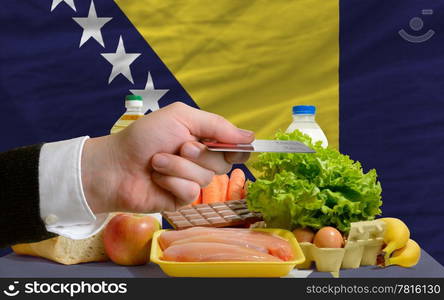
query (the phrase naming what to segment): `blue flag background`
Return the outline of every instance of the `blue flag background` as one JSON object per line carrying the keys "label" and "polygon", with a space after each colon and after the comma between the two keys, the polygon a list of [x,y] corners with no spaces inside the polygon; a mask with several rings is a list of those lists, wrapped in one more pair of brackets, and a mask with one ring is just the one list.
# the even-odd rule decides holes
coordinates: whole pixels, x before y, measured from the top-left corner
{"label": "blue flag background", "polygon": [[[374,1],[370,0],[354,1],[340,1],[340,150],[363,163],[364,168],[376,168],[383,191],[383,215],[398,217],[405,221],[411,231],[412,238],[444,264],[444,235],[442,228],[444,217],[444,130],[444,27],[443,21],[444,3],[436,1]],[[419,36],[424,34],[429,30],[434,30],[435,34],[428,40],[421,43],[412,43],[403,39],[397,32],[402,29],[412,35]],[[412,30],[409,25],[410,19],[419,17],[423,22],[423,29],[419,31]],[[422,15],[422,9],[433,9],[433,15]]]}
{"label": "blue flag background", "polygon": [[[101,0],[94,1],[98,17],[113,17],[101,30],[105,45],[105,49],[92,38],[79,48],[79,44],[83,30],[72,18],[88,15],[91,1],[75,1],[77,13],[62,1],[51,13],[50,9],[52,1],[24,1],[20,0],[3,2],[0,14],[1,27],[0,74],[1,120],[5,126],[0,144],[0,151],[23,145],[60,140],[84,135],[97,136],[108,134],[111,127],[124,111],[124,96],[130,93],[129,89],[144,89],[150,71],[156,89],[170,89],[160,100],[162,106],[179,100],[193,106],[197,106],[113,1]],[[102,57],[100,53],[115,53],[120,36],[122,36],[127,53],[142,53],[131,66],[134,85],[122,75],[118,75],[109,85],[108,80],[113,66]]]}

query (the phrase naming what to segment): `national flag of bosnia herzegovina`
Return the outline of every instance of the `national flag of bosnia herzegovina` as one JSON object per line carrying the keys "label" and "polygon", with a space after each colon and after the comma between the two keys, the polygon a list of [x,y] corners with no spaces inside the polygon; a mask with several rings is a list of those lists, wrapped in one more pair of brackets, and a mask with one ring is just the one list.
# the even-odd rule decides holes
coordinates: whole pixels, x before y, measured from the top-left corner
{"label": "national flag of bosnia herzegovina", "polygon": [[22,145],[70,138],[83,135],[97,136],[107,134],[113,123],[124,111],[123,101],[125,94],[134,93],[144,95],[147,113],[177,101],[220,114],[240,127],[254,130],[258,138],[270,138],[279,129],[285,129],[291,121],[291,106],[301,104],[312,104],[317,106],[317,120],[327,135],[330,145],[362,162],[365,169],[376,168],[383,188],[383,212],[385,216],[401,217],[409,226],[413,237],[436,258],[444,263],[444,234],[441,226],[444,215],[444,26],[442,20],[444,5],[438,1],[314,0],[289,1],[285,0],[197,0],[189,1],[167,0],[52,0],[30,1],[4,1],[0,10],[0,114],[2,125],[0,151]]}

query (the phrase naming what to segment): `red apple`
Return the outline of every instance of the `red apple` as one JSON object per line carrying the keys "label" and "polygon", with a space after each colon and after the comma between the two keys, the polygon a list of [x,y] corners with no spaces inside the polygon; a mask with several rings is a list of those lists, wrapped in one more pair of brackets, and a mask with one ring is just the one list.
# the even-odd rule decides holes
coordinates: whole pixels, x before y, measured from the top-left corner
{"label": "red apple", "polygon": [[158,222],[154,217],[138,214],[119,214],[113,217],[106,226],[103,235],[104,246],[106,253],[113,262],[120,265],[139,265],[146,264],[149,260],[152,236],[154,232],[160,229],[160,226]]}

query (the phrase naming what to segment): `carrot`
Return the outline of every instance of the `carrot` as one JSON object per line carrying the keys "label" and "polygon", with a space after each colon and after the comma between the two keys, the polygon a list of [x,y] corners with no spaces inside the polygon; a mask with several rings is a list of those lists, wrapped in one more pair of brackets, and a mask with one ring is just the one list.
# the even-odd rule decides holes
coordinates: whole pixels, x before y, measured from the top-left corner
{"label": "carrot", "polygon": [[242,191],[241,196],[242,194],[242,199],[245,199],[247,195],[248,191],[248,180],[246,180],[243,188]]}
{"label": "carrot", "polygon": [[222,174],[224,175],[214,175],[213,179],[209,185],[203,188],[202,189],[202,203],[210,203],[221,202],[225,201],[227,193],[228,182],[229,180],[227,174]]}
{"label": "carrot", "polygon": [[191,203],[191,205],[197,205],[202,203],[202,188],[199,194],[199,195],[196,200]]}
{"label": "carrot", "polygon": [[231,176],[229,182],[227,196],[227,200],[238,200],[243,199],[245,180],[245,175],[242,169],[237,168],[232,171]]}

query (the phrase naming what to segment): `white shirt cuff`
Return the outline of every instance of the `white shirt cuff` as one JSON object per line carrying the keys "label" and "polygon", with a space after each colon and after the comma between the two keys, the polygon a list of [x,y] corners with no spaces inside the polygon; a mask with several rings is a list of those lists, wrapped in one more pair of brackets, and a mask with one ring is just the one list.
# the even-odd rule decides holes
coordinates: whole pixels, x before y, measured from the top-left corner
{"label": "white shirt cuff", "polygon": [[84,144],[89,137],[85,136],[69,140],[44,144],[40,152],[39,167],[39,185],[40,207],[40,215],[46,226],[47,231],[55,233],[73,239],[82,239],[87,238],[101,230],[106,223],[108,213],[94,215],[87,203],[83,190],[81,175],[81,157]]}

